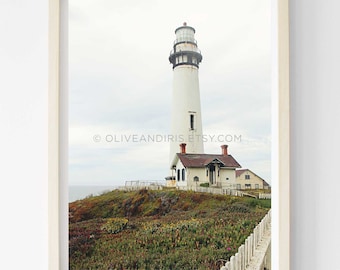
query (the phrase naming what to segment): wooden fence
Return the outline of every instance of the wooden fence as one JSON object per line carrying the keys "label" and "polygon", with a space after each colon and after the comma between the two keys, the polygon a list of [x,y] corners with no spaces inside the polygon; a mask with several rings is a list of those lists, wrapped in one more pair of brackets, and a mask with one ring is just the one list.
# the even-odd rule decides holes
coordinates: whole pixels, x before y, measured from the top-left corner
{"label": "wooden fence", "polygon": [[[238,196],[241,197],[247,196],[257,198],[255,195],[252,195],[242,191],[234,189],[217,188],[209,187],[183,186],[182,186],[175,187],[179,190],[192,191],[198,192],[215,194],[224,195]],[[139,189],[157,190],[161,190],[165,187],[164,186],[160,181],[142,181],[139,180],[135,181],[126,181],[126,182],[125,186],[118,187],[119,190],[132,191],[141,190]],[[258,198],[261,199],[271,199],[271,194],[269,193],[261,193]]]}
{"label": "wooden fence", "polygon": [[254,229],[252,234],[245,240],[245,243],[238,248],[238,252],[233,256],[230,259],[225,265],[221,267],[221,270],[246,270],[251,260],[255,254],[257,248],[259,244],[267,230],[270,230],[271,222],[271,209],[267,214],[261,221]]}
{"label": "wooden fence", "polygon": [[187,186],[178,186],[177,189],[179,190],[183,190],[187,191],[189,190],[197,192],[208,193],[214,194],[227,195],[238,196],[243,197],[244,195],[245,194],[241,191],[234,189],[225,189],[219,188],[203,187],[199,187],[191,186],[193,187]]}
{"label": "wooden fence", "polygon": [[164,182],[155,180],[133,180],[131,181],[125,181],[125,186],[121,186],[117,188],[120,190],[129,191],[135,191],[143,189],[152,190],[161,190],[163,189],[165,185]]}
{"label": "wooden fence", "polygon": [[271,193],[260,193],[259,195],[259,199],[271,199]]}

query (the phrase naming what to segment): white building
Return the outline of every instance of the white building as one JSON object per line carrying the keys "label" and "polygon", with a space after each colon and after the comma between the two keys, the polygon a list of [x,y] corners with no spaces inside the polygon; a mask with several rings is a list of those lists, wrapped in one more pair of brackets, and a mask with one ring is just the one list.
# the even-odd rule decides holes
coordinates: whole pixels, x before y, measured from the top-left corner
{"label": "white building", "polygon": [[187,187],[198,186],[204,183],[209,183],[209,187],[234,188],[236,185],[236,176],[235,169],[241,167],[239,163],[230,155],[228,154],[227,145],[222,145],[222,154],[212,154],[186,153],[186,144],[181,144],[180,152],[175,155],[171,164],[172,172],[172,179],[167,179],[168,186],[189,186]]}
{"label": "white building", "polygon": [[238,169],[240,170],[236,170],[236,189],[269,189],[270,185],[262,178],[250,170],[248,169]]}
{"label": "white building", "polygon": [[[185,23],[175,30],[176,38],[172,50],[170,53],[169,60],[173,67],[173,83],[171,133],[173,139],[170,143],[170,153],[169,157],[170,165],[170,176],[166,177],[168,186],[191,186],[198,185],[202,183],[209,183],[210,186],[228,188],[235,186],[235,169],[241,167],[237,161],[230,155],[228,155],[227,146],[222,146],[222,155],[208,154],[204,154],[200,98],[199,81],[198,73],[199,65],[202,60],[202,56],[195,39],[195,29]],[[179,145],[181,145],[181,150],[179,151]]]}
{"label": "white building", "polygon": [[253,175],[251,179],[241,179],[244,172],[239,170],[239,174],[235,173],[236,168],[241,168],[240,164],[228,153],[227,145],[222,145],[222,154],[218,155],[214,154],[204,154],[200,96],[198,70],[202,60],[202,56],[195,39],[195,29],[185,23],[175,30],[176,37],[172,50],[170,53],[169,60],[173,68],[173,85],[171,121],[171,133],[169,162],[170,176],[166,177],[167,182],[167,186],[198,186],[203,183],[207,183],[211,187],[217,187],[233,189],[256,188],[263,188],[265,180],[255,177],[255,174],[248,170],[249,175]]}

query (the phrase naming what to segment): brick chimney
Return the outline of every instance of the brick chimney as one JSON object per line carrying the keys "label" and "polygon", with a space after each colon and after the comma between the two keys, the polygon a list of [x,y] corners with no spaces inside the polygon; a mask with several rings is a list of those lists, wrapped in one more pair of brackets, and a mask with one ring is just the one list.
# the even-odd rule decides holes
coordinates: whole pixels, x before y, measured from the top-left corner
{"label": "brick chimney", "polygon": [[228,145],[221,145],[222,151],[222,155],[228,155]]}
{"label": "brick chimney", "polygon": [[185,154],[186,152],[186,143],[182,143],[181,145],[180,143],[180,153]]}

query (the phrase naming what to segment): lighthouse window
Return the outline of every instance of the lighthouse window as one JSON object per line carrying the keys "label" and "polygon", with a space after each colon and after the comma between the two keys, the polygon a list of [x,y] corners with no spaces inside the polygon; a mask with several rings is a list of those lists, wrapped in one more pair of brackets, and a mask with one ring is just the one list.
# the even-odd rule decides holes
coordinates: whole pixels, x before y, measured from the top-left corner
{"label": "lighthouse window", "polygon": [[189,55],[188,58],[188,63],[192,63],[192,56]]}
{"label": "lighthouse window", "polygon": [[190,114],[190,129],[193,130],[194,128],[194,115],[192,114]]}

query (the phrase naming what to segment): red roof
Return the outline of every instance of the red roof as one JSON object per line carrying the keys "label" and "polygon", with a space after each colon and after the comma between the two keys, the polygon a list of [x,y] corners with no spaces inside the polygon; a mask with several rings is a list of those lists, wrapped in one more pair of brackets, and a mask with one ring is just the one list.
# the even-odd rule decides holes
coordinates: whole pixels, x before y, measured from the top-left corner
{"label": "red roof", "polygon": [[249,170],[247,169],[239,169],[241,170],[236,170],[236,177],[238,177],[245,172]]}
{"label": "red roof", "polygon": [[205,154],[189,154],[177,153],[177,155],[181,161],[185,168],[186,167],[193,167],[198,168],[205,167],[209,164],[216,160],[222,164],[222,167],[240,168],[241,166],[231,155],[227,155]]}

